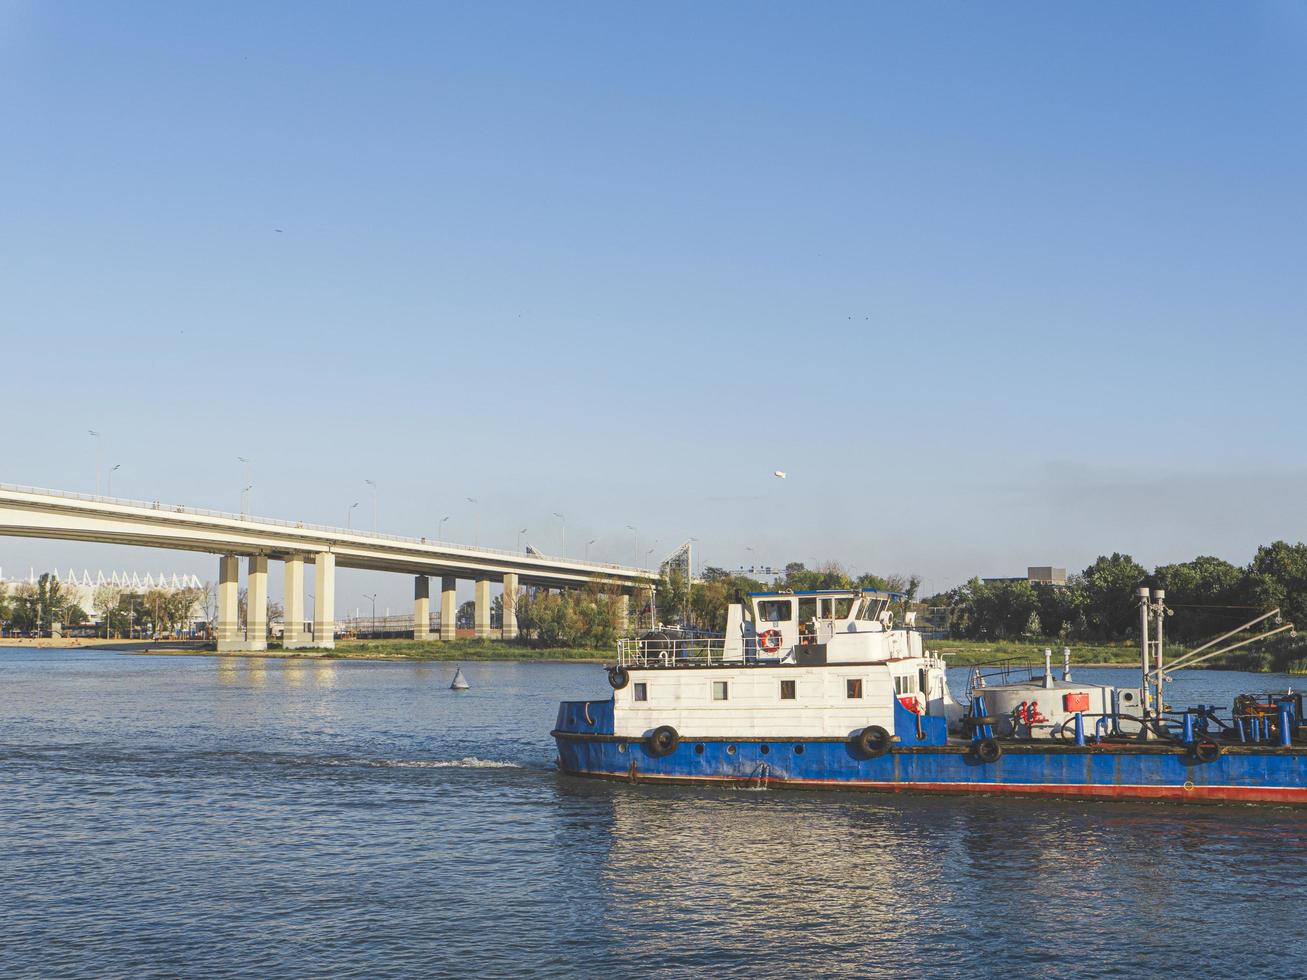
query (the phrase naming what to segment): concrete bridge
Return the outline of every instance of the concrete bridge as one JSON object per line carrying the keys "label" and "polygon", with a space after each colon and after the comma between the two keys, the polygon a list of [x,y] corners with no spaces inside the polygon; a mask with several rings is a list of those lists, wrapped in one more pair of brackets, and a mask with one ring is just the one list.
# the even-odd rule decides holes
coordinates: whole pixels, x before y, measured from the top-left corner
{"label": "concrete bridge", "polygon": [[[335,568],[339,567],[407,573],[414,576],[414,636],[420,640],[430,639],[430,576],[440,578],[440,639],[454,639],[458,579],[474,580],[476,636],[490,637],[490,584],[503,583],[503,638],[517,637],[515,601],[520,586],[567,588],[598,582],[620,589],[627,602],[636,589],[653,587],[658,572],[618,565],[504,551],[211,511],[155,502],[136,502],[60,491],[0,485],[0,535],[49,538],[202,552],[219,555],[217,630],[218,650],[249,651],[265,650],[268,560],[284,563],[285,648],[334,647]],[[305,629],[305,563],[312,563],[315,576],[312,631]],[[240,629],[237,610],[241,558],[245,558],[248,596],[246,629]]]}

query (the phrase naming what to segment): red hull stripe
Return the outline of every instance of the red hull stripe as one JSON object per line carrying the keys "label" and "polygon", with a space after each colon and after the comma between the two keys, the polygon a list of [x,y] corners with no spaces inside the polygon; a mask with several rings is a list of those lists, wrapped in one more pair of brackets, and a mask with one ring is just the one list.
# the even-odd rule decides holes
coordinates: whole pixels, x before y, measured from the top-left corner
{"label": "red hull stripe", "polygon": [[[698,777],[637,773],[634,781],[717,785],[743,783],[754,785],[759,783],[780,788],[844,789],[883,792],[904,792],[1041,795],[1090,798],[1290,803],[1307,804],[1307,787],[1280,787],[1180,785],[1013,784],[968,782],[904,782],[771,778],[765,780],[738,776]],[[579,776],[594,776],[625,781],[632,779],[627,773],[577,771],[567,774]]]}

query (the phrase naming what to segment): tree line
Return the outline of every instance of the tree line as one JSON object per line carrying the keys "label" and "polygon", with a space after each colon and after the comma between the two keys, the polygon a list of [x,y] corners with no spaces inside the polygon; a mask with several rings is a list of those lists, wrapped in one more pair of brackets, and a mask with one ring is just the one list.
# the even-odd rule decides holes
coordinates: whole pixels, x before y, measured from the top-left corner
{"label": "tree line", "polygon": [[[104,636],[121,635],[134,631],[157,636],[179,630],[189,625],[197,607],[203,608],[209,601],[212,588],[154,589],[136,592],[117,585],[102,584],[93,591],[93,607],[100,612],[99,627]],[[55,576],[46,572],[34,583],[19,583],[11,588],[5,583],[0,583],[0,624],[7,633],[31,634],[52,631],[55,624],[67,627],[81,627],[91,622],[89,614]]]}
{"label": "tree line", "polygon": [[[1258,548],[1252,560],[1244,567],[1207,555],[1184,562],[1157,566],[1150,572],[1126,553],[1101,556],[1081,572],[1069,576],[1065,586],[1035,585],[1026,581],[986,583],[976,578],[957,588],[925,600],[927,605],[949,609],[949,633],[955,637],[998,640],[1024,638],[1111,643],[1138,639],[1139,621],[1137,590],[1140,586],[1166,589],[1166,604],[1174,611],[1165,624],[1167,638],[1190,646],[1229,630],[1277,606],[1284,620],[1307,628],[1307,544],[1278,541]],[[1272,644],[1281,654],[1295,652],[1300,644],[1287,634]]]}

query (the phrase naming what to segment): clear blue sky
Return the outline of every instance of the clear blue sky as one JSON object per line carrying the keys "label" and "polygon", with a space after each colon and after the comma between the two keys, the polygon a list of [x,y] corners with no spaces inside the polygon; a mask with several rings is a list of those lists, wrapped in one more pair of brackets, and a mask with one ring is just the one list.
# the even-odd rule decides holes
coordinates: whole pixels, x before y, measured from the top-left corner
{"label": "clear blue sky", "polygon": [[[348,4],[0,3],[0,307],[7,423],[0,480],[93,490],[97,428],[120,495],[236,510],[243,481],[238,455],[252,458],[255,512],[310,521],[370,523],[367,477],[377,481],[383,530],[428,535],[448,513],[447,537],[470,541],[478,499],[481,543],[513,548],[519,527],[539,549],[557,550],[562,511],[570,553],[627,561],[638,544],[661,555],[692,534],[709,564],[837,560],[854,570],[920,572],[930,590],[1043,562],[1079,568],[1103,551],[1126,550],[1148,565],[1210,552],[1243,563],[1260,541],[1301,538],[1306,517],[1302,384],[1307,302],[1307,3]],[[2,540],[0,567],[125,565],[216,573],[210,558]],[[400,606],[407,581],[359,576]]]}

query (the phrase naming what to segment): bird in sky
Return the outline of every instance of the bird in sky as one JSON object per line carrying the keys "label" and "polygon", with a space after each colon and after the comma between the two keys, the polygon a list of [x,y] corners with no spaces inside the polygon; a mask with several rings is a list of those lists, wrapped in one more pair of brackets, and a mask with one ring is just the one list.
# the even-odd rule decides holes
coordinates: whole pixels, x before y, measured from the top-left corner
{"label": "bird in sky", "polygon": [[773,475],[777,478],[782,479],[786,479],[787,475],[786,471],[778,470],[773,471]]}

